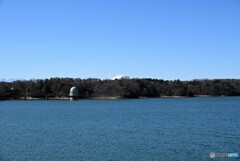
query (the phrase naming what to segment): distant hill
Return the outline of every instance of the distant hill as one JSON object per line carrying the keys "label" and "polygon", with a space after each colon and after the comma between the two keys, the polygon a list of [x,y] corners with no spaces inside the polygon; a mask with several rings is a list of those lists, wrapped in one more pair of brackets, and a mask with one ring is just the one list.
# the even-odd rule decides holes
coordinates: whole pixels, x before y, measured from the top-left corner
{"label": "distant hill", "polygon": [[82,98],[130,98],[153,97],[177,97],[175,96],[190,97],[203,95],[214,96],[240,96],[240,79],[220,79],[210,80],[206,79],[202,80],[194,80],[188,81],[172,80],[150,79],[128,79],[124,78],[111,80],[91,79],[92,78],[86,79],[60,78],[52,78],[50,79],[24,80],[4,81],[0,82],[0,99],[17,99],[23,97],[41,98],[50,97],[68,97],[70,88],[73,86],[77,87],[80,93],[79,97]]}

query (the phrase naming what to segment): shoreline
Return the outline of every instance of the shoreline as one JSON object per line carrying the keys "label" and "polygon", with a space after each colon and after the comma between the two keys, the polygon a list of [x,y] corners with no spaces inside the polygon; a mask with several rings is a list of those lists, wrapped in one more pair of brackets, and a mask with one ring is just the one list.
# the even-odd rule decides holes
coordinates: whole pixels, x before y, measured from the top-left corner
{"label": "shoreline", "polygon": [[[146,97],[132,98],[128,98],[117,96],[109,96],[93,97],[85,97],[77,99],[78,100],[116,100],[133,99],[143,99],[160,98],[175,98],[179,99],[183,98],[187,98],[206,97],[238,97],[236,96],[229,96],[223,95],[219,96],[203,95],[196,95],[192,97],[188,96],[168,96],[152,97]],[[28,100],[32,101],[37,100],[70,100],[70,98],[68,97],[49,97],[45,98],[41,97],[20,97],[18,98],[12,98],[4,99],[0,99],[0,101],[15,100],[24,100],[28,101]]]}

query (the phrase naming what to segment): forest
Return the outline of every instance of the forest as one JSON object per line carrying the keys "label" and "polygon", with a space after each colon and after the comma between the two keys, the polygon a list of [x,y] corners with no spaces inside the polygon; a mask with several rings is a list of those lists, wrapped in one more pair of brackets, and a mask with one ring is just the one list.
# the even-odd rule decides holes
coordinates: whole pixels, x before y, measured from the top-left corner
{"label": "forest", "polygon": [[144,78],[146,79],[138,79],[104,80],[93,78],[85,79],[75,78],[77,79],[69,78],[53,78],[49,79],[25,80],[19,80],[11,82],[0,82],[0,100],[14,99],[18,99],[22,97],[42,98],[61,97],[69,97],[69,89],[73,86],[77,87],[79,91],[79,98],[103,98],[107,97],[126,98],[148,98],[172,96],[176,96],[191,97],[204,95],[213,96],[240,96],[240,79],[218,79],[210,80],[206,79],[186,81],[174,80],[167,80]]}

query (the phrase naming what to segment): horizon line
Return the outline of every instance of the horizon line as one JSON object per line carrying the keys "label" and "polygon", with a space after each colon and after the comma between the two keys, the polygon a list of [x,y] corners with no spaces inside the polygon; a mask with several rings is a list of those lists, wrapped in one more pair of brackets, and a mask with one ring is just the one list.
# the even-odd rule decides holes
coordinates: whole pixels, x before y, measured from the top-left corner
{"label": "horizon line", "polygon": [[[24,81],[29,81],[34,80],[32,81],[41,80],[52,79],[56,78],[65,79],[79,79],[84,80],[91,79],[108,80],[114,80],[116,79],[109,78],[105,78],[89,77],[85,78],[77,77],[49,77],[45,78],[25,78],[27,79],[23,78],[0,78],[0,82],[7,82]],[[128,79],[132,80],[133,79],[148,79],[170,81],[177,81],[175,80],[184,81],[193,81],[198,80],[196,81],[201,80],[239,80],[240,78],[202,78],[186,79],[167,79],[161,78],[145,77],[129,77]]]}

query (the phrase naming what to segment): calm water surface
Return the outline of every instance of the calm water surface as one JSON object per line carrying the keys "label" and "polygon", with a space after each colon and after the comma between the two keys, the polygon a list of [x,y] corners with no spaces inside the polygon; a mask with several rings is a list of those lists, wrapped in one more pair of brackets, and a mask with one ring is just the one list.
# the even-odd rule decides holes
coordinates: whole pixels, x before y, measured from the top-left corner
{"label": "calm water surface", "polygon": [[[172,98],[148,99],[118,100],[89,100],[67,101],[0,101],[0,160],[5,161],[26,161],[30,160],[53,161],[89,160],[91,161],[98,160],[102,161],[115,160],[157,161],[184,160],[212,160],[209,156],[209,152],[236,152],[240,153],[240,97],[211,97],[207,98],[186,98],[176,99]],[[236,160],[240,158],[218,158],[215,160]]]}

